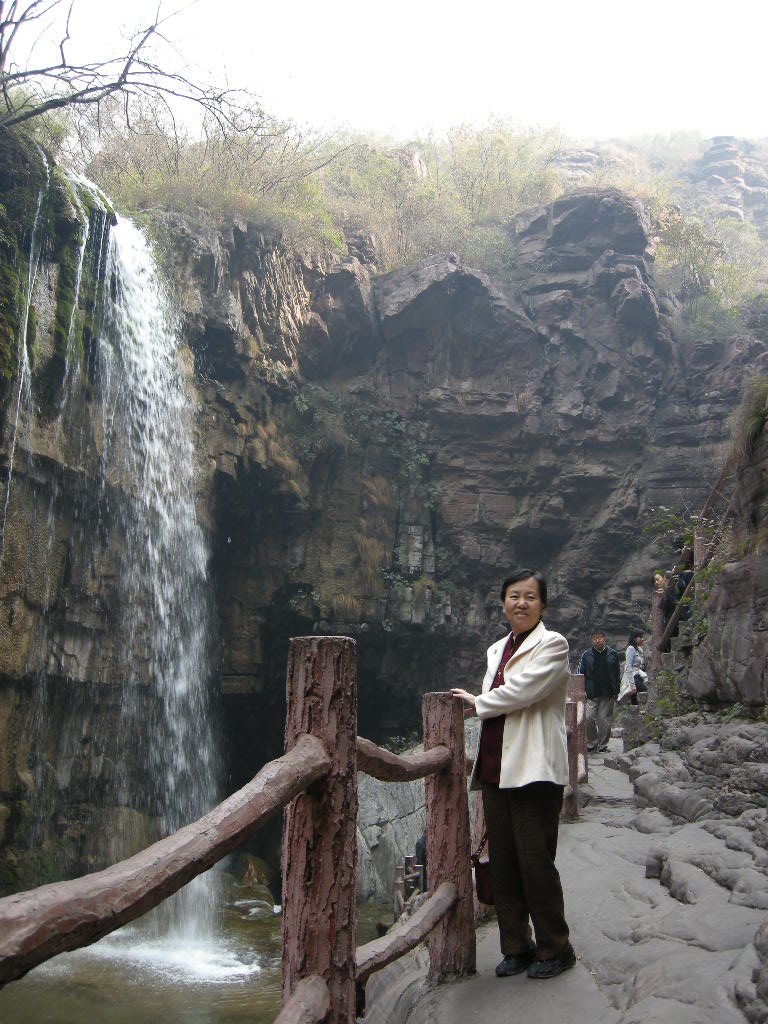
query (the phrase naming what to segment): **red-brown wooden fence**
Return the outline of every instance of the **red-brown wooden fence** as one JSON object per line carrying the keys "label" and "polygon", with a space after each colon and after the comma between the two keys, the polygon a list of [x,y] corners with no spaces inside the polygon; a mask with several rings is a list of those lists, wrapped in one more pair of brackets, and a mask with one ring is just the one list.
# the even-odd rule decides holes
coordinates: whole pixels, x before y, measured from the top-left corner
{"label": "red-brown wooden fence", "polygon": [[[357,736],[356,642],[345,637],[307,637],[291,639],[287,677],[287,709],[284,755],[266,765],[251,782],[204,817],[130,858],[100,872],[0,899],[0,987],[57,954],[89,944],[145,913],[213,865],[285,806],[283,841],[283,1008],[275,1024],[347,1024],[355,1019],[355,986],[430,936],[430,975],[472,973],[475,961],[463,720],[459,703],[447,694],[427,694],[424,699],[424,753],[399,757]],[[415,914],[399,923],[382,938],[355,950],[357,769],[391,782],[429,776],[431,811],[428,816],[427,841],[430,852],[430,898]]]}
{"label": "red-brown wooden fence", "polygon": [[[0,899],[0,987],[60,952],[87,945],[148,911],[222,858],[282,808],[286,808],[283,833],[283,1009],[274,1024],[348,1024],[355,1019],[355,986],[429,937],[430,976],[465,975],[475,971],[475,939],[463,714],[460,702],[447,693],[427,693],[423,699],[424,752],[401,758],[357,736],[356,645],[351,638],[312,636],[290,640],[284,755],[266,765],[248,784],[204,817],[138,854],[103,871]],[[414,914],[400,920],[385,936],[355,950],[357,773],[359,769],[388,782],[425,777],[429,863],[429,898]],[[569,701],[569,761],[573,766],[567,817],[577,813],[576,788],[586,769],[580,753],[578,676]]]}

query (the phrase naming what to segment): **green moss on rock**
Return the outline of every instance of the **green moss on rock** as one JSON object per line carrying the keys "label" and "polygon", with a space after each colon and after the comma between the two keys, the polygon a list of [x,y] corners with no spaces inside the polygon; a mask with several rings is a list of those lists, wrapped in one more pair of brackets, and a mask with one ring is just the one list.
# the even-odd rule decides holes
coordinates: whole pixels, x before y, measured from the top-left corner
{"label": "green moss on rock", "polygon": [[26,337],[27,351],[30,366],[34,368],[36,353],[37,325],[36,309],[34,303],[30,303],[28,314]]}
{"label": "green moss on rock", "polygon": [[0,897],[13,894],[17,892],[22,888],[17,864],[6,857],[6,861],[0,861]]}
{"label": "green moss on rock", "polygon": [[28,277],[28,258],[38,203],[46,185],[47,173],[42,153],[32,140],[21,131],[3,128],[0,132],[0,194],[3,200],[0,210],[0,395],[4,396],[17,369],[20,316],[26,299],[25,293]]}
{"label": "green moss on rock", "polygon": [[[109,225],[116,223],[114,211],[102,193],[83,182],[72,181],[59,167],[52,167],[49,176],[41,150],[22,132],[0,131],[0,274],[0,400],[5,397],[9,384],[18,371],[20,332],[27,295],[31,241],[38,209],[38,230],[45,257],[58,265],[51,356],[43,363],[35,347],[37,319],[32,309],[27,321],[27,349],[30,365],[34,365],[33,388],[38,408],[44,417],[55,416],[61,407],[68,367],[75,359],[86,369],[88,382],[92,384],[94,369],[93,349],[99,297]],[[87,233],[86,252],[81,251]]]}

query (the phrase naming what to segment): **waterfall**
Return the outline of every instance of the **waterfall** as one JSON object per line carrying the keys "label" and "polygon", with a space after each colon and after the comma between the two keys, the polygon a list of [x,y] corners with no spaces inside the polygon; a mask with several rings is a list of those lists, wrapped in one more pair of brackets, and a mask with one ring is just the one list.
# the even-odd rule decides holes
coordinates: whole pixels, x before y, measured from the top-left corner
{"label": "waterfall", "polygon": [[44,199],[47,193],[50,180],[50,170],[48,162],[42,150],[37,146],[46,175],[45,186],[38,192],[31,233],[26,288],[26,292],[23,298],[23,308],[20,326],[17,353],[17,370],[18,376],[11,431],[11,437],[8,464],[8,475],[0,525],[0,573],[2,572],[5,550],[5,533],[9,506],[17,439],[20,425],[22,407],[29,405],[30,377],[30,368],[27,342],[32,296],[42,251],[39,235],[40,218]]}
{"label": "waterfall", "polygon": [[[208,684],[208,649],[207,546],[196,517],[192,409],[177,360],[178,338],[167,298],[146,238],[131,222],[122,219],[111,232],[103,320],[98,345],[103,415],[103,479],[118,484],[125,497],[116,513],[122,537],[119,664],[114,667],[123,691],[120,715],[119,764],[134,762],[136,744],[145,745],[143,778],[135,779],[120,771],[118,801],[133,806],[147,803],[163,835],[189,823],[214,806],[219,793]],[[205,930],[212,909],[206,886],[199,881],[171,900],[173,929]]]}
{"label": "waterfall", "polygon": [[[88,190],[87,201],[77,203],[79,227],[73,234],[74,304],[70,315],[60,398],[44,412],[35,405],[35,371],[27,357],[26,333],[41,248],[36,231],[46,199],[41,195],[33,229],[25,306],[21,307],[18,372],[9,419],[9,474],[4,497],[0,570],[34,596],[34,631],[22,672],[30,681],[30,767],[34,783],[25,829],[28,846],[33,852],[52,842],[51,821],[62,795],[82,808],[83,821],[100,823],[83,838],[83,858],[97,864],[119,860],[212,810],[221,792],[210,694],[208,548],[195,508],[194,407],[179,362],[178,324],[149,245],[141,231],[125,218],[109,230],[107,215],[94,186],[78,178],[72,190]],[[98,676],[89,676],[87,656],[66,640],[66,594],[61,563],[64,549],[81,562],[78,580],[92,583],[101,641]],[[156,931],[187,936],[212,934],[214,903],[211,883],[197,880],[149,917]],[[47,472],[37,450],[56,451],[74,470],[66,487],[59,471]],[[30,559],[19,565],[21,508],[28,519]],[[14,523],[14,558],[3,564],[6,522]],[[70,788],[69,772],[78,759],[91,761],[86,775]],[[80,341],[83,308],[90,314],[87,348]],[[24,450],[24,473],[14,475],[14,456]],[[53,751],[50,740],[52,722],[61,739]]]}
{"label": "waterfall", "polygon": [[[5,418],[8,473],[0,540],[5,657],[13,672],[10,690],[17,702],[15,761],[26,792],[11,846],[33,885],[119,861],[213,809],[221,795],[218,735],[211,689],[208,547],[196,510],[195,405],[183,366],[178,323],[144,233],[123,218],[118,224],[93,185],[54,170],[30,215],[29,273],[19,287],[18,363]],[[223,874],[209,871],[139,921],[50,966],[51,976],[110,961],[129,988],[143,994],[148,977],[220,983],[257,977],[265,962],[279,975],[279,957],[257,949],[236,927],[262,921],[271,930],[276,908],[261,895],[222,893]],[[55,222],[59,233],[41,244]]]}

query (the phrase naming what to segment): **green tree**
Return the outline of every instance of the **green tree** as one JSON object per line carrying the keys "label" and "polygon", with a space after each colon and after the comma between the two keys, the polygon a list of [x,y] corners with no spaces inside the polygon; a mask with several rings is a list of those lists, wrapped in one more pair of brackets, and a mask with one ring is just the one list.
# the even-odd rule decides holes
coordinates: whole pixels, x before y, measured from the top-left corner
{"label": "green tree", "polygon": [[662,279],[675,293],[683,304],[689,324],[696,328],[716,332],[724,327],[733,327],[739,318],[740,310],[765,288],[768,281],[768,246],[759,236],[753,225],[724,216],[715,206],[700,206],[687,214],[676,208],[662,230],[658,250],[658,264]]}
{"label": "green tree", "polygon": [[436,163],[435,174],[441,177],[441,187],[450,191],[468,216],[470,225],[509,221],[516,212],[525,207],[550,200],[559,190],[559,179],[553,168],[553,161],[559,149],[559,139],[553,134],[519,130],[505,121],[493,120],[484,126],[461,125],[449,133],[445,144],[435,150]]}
{"label": "green tree", "polygon": [[431,225],[436,212],[434,191],[428,180],[417,149],[410,147],[377,147],[356,136],[349,140],[343,156],[328,165],[320,180],[320,185],[338,222],[349,232],[366,232],[374,238],[380,257],[383,269],[387,270],[421,256],[430,250]]}

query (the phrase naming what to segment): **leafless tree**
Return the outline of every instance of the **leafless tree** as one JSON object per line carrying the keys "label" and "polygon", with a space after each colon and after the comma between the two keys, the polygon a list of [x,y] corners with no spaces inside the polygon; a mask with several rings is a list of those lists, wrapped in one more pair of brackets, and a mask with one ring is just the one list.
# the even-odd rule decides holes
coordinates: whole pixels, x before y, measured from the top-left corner
{"label": "leafless tree", "polygon": [[[165,101],[170,109],[179,102],[187,101],[195,104],[216,124],[228,130],[247,130],[265,119],[260,105],[249,95],[236,90],[201,84],[182,72],[169,71],[159,61],[158,54],[165,46],[167,58],[173,45],[165,33],[167,23],[178,11],[164,16],[160,1],[151,22],[136,30],[126,41],[120,54],[82,63],[70,61],[71,40],[70,27],[77,0],[0,0],[0,129],[25,122],[59,111],[98,107],[108,97],[118,95],[123,103],[126,120],[130,122],[131,104],[134,99],[154,97]],[[58,59],[31,66],[17,62],[21,36],[33,30],[50,31],[50,21],[63,16],[57,47]]]}

